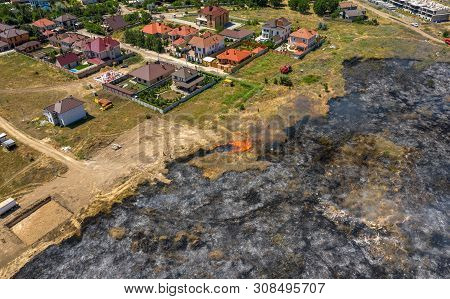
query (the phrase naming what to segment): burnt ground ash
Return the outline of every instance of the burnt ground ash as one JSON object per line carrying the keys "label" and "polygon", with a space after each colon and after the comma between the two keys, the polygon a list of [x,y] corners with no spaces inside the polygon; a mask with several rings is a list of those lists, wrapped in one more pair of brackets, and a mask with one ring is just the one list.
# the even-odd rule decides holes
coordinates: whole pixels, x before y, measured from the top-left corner
{"label": "burnt ground ash", "polygon": [[[15,278],[412,278],[449,277],[449,161],[449,108],[450,70],[448,64],[435,64],[425,67],[414,61],[404,60],[369,60],[346,65],[344,71],[347,95],[330,101],[329,115],[322,119],[304,119],[293,131],[289,140],[264,157],[273,163],[264,171],[230,172],[212,182],[204,178],[199,170],[184,163],[174,163],[170,168],[171,185],[143,186],[138,195],[113,208],[111,214],[98,216],[86,222],[81,238],[73,238],[46,250],[21,269]],[[110,237],[110,228],[119,228],[126,233],[119,238]]]}

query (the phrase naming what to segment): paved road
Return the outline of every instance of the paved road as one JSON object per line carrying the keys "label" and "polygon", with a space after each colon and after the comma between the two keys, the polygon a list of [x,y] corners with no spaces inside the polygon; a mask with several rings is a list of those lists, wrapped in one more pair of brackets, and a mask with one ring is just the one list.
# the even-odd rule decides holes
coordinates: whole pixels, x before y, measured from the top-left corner
{"label": "paved road", "polygon": [[78,170],[86,169],[87,165],[84,163],[66,155],[54,148],[50,145],[44,142],[34,138],[22,132],[11,124],[5,119],[2,117],[0,117],[0,127],[5,130],[8,135],[26,145],[64,164],[70,168],[74,168]]}
{"label": "paved road", "polygon": [[414,27],[407,23],[389,14],[379,10],[373,7],[367,3],[361,0],[355,0],[359,5],[363,7],[367,10],[369,10],[378,15],[385,18],[389,19],[394,22],[404,26],[418,33],[424,37],[428,39],[441,44],[445,43],[444,41],[433,36],[421,30],[420,28]]}

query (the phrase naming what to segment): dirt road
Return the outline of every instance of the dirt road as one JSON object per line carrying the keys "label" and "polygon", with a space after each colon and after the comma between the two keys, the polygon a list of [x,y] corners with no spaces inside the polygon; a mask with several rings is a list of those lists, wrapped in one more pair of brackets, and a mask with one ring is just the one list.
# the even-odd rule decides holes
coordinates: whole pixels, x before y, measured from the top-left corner
{"label": "dirt road", "polygon": [[386,18],[396,23],[406,27],[412,30],[426,38],[432,41],[442,44],[444,43],[444,41],[433,36],[421,30],[420,28],[414,27],[407,23],[389,14],[379,10],[373,7],[367,3],[361,0],[355,0],[357,1],[359,5],[367,10],[369,10],[375,14],[384,18]]}
{"label": "dirt road", "polygon": [[0,126],[5,130],[8,135],[26,145],[66,165],[70,168],[81,170],[86,168],[86,164],[73,158],[66,155],[56,149],[50,145],[44,142],[34,138],[22,132],[15,127],[2,117],[0,117]]}

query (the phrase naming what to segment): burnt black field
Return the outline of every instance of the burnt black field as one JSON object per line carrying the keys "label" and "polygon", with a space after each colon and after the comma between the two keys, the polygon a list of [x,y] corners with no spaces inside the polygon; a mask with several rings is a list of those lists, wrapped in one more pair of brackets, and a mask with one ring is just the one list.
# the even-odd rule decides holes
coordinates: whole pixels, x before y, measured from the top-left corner
{"label": "burnt black field", "polygon": [[[111,214],[98,216],[86,222],[81,238],[72,238],[39,254],[16,274],[15,278],[450,278],[449,191],[449,119],[450,71],[449,64],[439,63],[428,65],[415,61],[390,59],[347,62],[345,66],[346,96],[329,101],[330,110],[327,118],[305,118],[289,131],[290,138],[276,149],[261,156],[273,163],[265,171],[229,172],[213,182],[203,178],[200,171],[184,162],[173,163],[169,170],[170,185],[142,186],[137,195],[114,207]],[[124,238],[112,238],[108,232],[114,226],[125,230]]]}

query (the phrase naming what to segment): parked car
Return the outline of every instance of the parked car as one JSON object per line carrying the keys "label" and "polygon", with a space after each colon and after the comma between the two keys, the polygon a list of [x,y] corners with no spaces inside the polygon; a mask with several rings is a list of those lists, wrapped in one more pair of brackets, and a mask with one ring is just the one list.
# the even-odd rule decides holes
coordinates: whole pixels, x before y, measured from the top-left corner
{"label": "parked car", "polygon": [[417,23],[411,23],[411,26],[415,27],[419,27],[419,24]]}

